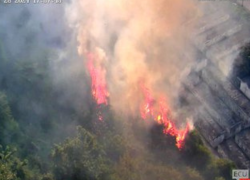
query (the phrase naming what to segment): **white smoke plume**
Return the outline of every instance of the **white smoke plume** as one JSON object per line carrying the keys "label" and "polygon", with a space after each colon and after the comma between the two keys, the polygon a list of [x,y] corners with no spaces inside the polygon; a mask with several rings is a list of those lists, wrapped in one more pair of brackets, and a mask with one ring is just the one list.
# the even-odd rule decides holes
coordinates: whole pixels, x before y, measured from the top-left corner
{"label": "white smoke plume", "polygon": [[143,83],[153,94],[156,98],[162,95],[167,96],[170,106],[178,90],[177,89],[180,84],[182,71],[194,61],[193,49],[190,44],[187,37],[193,28],[188,28],[184,25],[189,19],[195,16],[198,12],[196,5],[193,0],[148,0],[144,1],[136,0],[129,1],[125,0],[83,0],[73,2],[66,11],[69,16],[69,21],[73,28],[77,28],[79,45],[78,50],[79,54],[83,55],[89,51],[95,51],[96,47],[106,53],[107,61],[103,64],[107,70],[107,82],[110,95],[110,102],[111,106],[117,112],[132,113],[136,113],[143,97],[140,87],[140,83]]}

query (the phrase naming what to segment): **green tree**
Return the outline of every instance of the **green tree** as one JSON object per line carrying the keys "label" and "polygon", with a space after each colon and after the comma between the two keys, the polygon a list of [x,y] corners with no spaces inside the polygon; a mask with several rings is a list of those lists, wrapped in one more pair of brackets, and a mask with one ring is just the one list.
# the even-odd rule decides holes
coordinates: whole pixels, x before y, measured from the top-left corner
{"label": "green tree", "polygon": [[183,159],[185,160],[187,164],[197,169],[205,179],[209,180],[210,179],[217,179],[221,178],[230,179],[232,170],[235,167],[234,163],[226,159],[222,159],[214,157],[212,153],[209,150],[203,143],[200,136],[197,131],[192,131],[189,135],[186,141],[182,154]]}
{"label": "green tree", "polygon": [[184,180],[184,178],[181,171],[178,171],[178,169],[173,167],[164,165],[157,162],[149,158],[149,156],[140,156],[135,157],[129,153],[125,153],[118,163],[115,167],[115,172],[114,179],[119,180],[153,180],[151,179],[160,180],[166,180],[164,179],[173,180]]}
{"label": "green tree", "polygon": [[17,137],[18,128],[18,124],[17,123],[12,116],[11,112],[6,95],[2,92],[0,92],[0,143],[1,145],[5,145],[11,142],[13,142],[13,138]]}
{"label": "green tree", "polygon": [[196,170],[192,168],[188,167],[184,170],[186,171],[186,176],[185,176],[187,180],[204,180],[204,179],[200,173]]}
{"label": "green tree", "polygon": [[250,75],[250,43],[246,43],[243,47],[242,46],[240,52],[237,58],[235,59],[232,71],[232,77],[238,77],[242,78]]}
{"label": "green tree", "polygon": [[218,178],[220,176],[226,179],[230,179],[232,176],[232,170],[236,168],[235,164],[233,162],[226,159],[217,159],[215,160],[216,168],[217,169],[219,170],[218,174]]}
{"label": "green tree", "polygon": [[0,149],[0,180],[34,180],[39,179],[40,175],[37,170],[33,169],[31,170],[28,165],[28,161],[26,160],[20,160],[15,154],[17,150],[9,147],[7,146],[4,150],[1,146]]}
{"label": "green tree", "polygon": [[92,134],[83,128],[78,126],[78,132],[77,137],[71,139],[67,139],[63,144],[56,146],[52,153],[52,159],[53,157],[55,171],[56,179],[61,180],[65,179],[84,180],[94,180],[105,179],[105,178],[109,171],[108,162],[105,157],[105,153],[93,134]]}
{"label": "green tree", "polygon": [[192,131],[189,135],[186,140],[185,145],[182,152],[183,154],[183,158],[187,163],[200,170],[204,171],[207,167],[212,161],[212,155],[209,151],[204,145],[197,131]]}

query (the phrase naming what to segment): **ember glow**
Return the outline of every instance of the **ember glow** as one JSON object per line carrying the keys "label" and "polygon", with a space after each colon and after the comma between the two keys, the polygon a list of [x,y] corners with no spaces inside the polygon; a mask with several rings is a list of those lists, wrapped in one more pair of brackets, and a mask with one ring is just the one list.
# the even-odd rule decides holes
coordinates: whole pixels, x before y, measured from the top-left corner
{"label": "ember glow", "polygon": [[167,104],[166,103],[166,99],[163,97],[158,100],[155,100],[149,90],[143,84],[141,87],[143,92],[144,98],[144,102],[141,107],[141,117],[146,120],[147,119],[152,119],[159,124],[163,125],[164,127],[163,134],[168,134],[176,138],[176,145],[180,150],[183,146],[184,141],[186,137],[186,136],[190,129],[190,127],[189,123],[187,123],[185,129],[178,129],[175,124],[173,120],[171,118],[171,113],[169,108]]}

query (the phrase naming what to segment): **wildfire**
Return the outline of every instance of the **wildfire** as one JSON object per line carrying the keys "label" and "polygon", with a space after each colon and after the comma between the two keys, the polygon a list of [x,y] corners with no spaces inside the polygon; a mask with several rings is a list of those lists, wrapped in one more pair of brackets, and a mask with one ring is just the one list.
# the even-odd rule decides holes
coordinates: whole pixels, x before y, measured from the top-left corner
{"label": "wildfire", "polygon": [[146,120],[148,116],[149,117],[159,124],[163,125],[164,127],[163,134],[168,134],[176,138],[176,145],[180,150],[183,146],[183,144],[187,134],[189,131],[190,127],[189,123],[187,123],[185,129],[178,129],[173,121],[170,116],[171,114],[170,110],[167,105],[166,102],[165,97],[161,98],[157,101],[153,98],[149,90],[143,85],[141,85],[144,96],[144,102],[142,106],[141,107],[141,117]]}
{"label": "wildfire", "polygon": [[95,67],[94,62],[95,64],[96,59],[95,55],[91,53],[88,53],[87,56],[88,61],[87,62],[87,66],[89,73],[91,77],[91,83],[92,95],[96,101],[97,104],[99,105],[103,104],[107,105],[108,103],[108,94],[106,81],[105,74],[105,69],[103,69],[100,65],[99,67]]}
{"label": "wildfire", "polygon": [[[169,108],[164,97],[157,100],[153,97],[150,91],[143,85],[141,85],[144,96],[144,103],[141,107],[140,111],[142,119],[152,118],[156,122],[164,126],[163,134],[168,134],[176,138],[176,146],[180,149],[182,148],[186,136],[189,131],[190,127],[188,123],[184,129],[178,129],[173,121],[170,117],[171,113]],[[108,105],[108,98],[109,94],[107,89],[106,76],[105,78],[106,73],[105,68],[102,67],[98,61],[100,61],[99,57],[93,53],[87,53],[87,68],[89,72],[91,79],[91,85],[92,95],[98,105]],[[98,119],[103,122],[103,116],[100,110],[98,113]]]}
{"label": "wildfire", "polygon": [[[107,105],[108,103],[108,96],[109,96],[107,88],[105,73],[106,72],[104,68],[100,65],[99,66],[95,66],[96,61],[100,60],[96,55],[92,53],[88,53],[87,56],[87,68],[91,78],[91,89],[92,95],[98,105]],[[101,121],[103,121],[102,111],[98,108],[98,119]]]}

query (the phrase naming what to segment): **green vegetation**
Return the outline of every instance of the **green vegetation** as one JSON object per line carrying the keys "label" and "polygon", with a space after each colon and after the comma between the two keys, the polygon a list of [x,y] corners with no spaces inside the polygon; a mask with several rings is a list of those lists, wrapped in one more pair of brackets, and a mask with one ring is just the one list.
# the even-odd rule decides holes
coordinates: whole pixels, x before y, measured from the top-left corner
{"label": "green vegetation", "polygon": [[232,77],[238,77],[242,78],[246,76],[250,76],[250,43],[247,43],[242,47],[238,57],[235,59],[232,73]]}
{"label": "green vegetation", "polygon": [[0,143],[1,145],[5,145],[9,143],[15,138],[18,133],[18,126],[17,122],[13,119],[9,105],[7,99],[6,95],[2,92],[0,92],[0,120],[1,118],[0,125]]}
{"label": "green vegetation", "polygon": [[92,134],[83,128],[79,127],[77,137],[67,140],[61,145],[56,146],[53,151],[52,156],[54,163],[55,169],[55,173],[57,177],[56,179],[84,179],[88,180],[95,179],[108,179],[104,177],[109,173],[108,163],[108,159],[106,158],[104,149],[102,147],[97,141],[93,134]]}
{"label": "green vegetation", "polygon": [[[3,46],[0,45],[0,146],[0,180],[166,180],[209,180],[214,179],[218,180],[229,179],[233,164],[227,160],[215,158],[203,144],[197,132],[193,131],[187,139],[185,147],[180,151],[176,148],[174,138],[163,134],[161,126],[154,125],[149,132],[140,120],[123,121],[111,114],[110,107],[105,107],[105,121],[94,120],[95,107],[91,98],[81,97],[76,90],[80,87],[86,87],[84,80],[84,72],[76,75],[78,79],[67,81],[67,73],[63,74],[63,85],[56,85],[51,76],[49,63],[53,53],[46,49],[32,56],[8,61],[9,56],[4,53]],[[84,102],[88,101],[89,108],[84,108]]]}
{"label": "green vegetation", "polygon": [[202,174],[205,179],[224,179],[226,180],[231,178],[231,172],[235,167],[234,163],[228,160],[224,159],[215,158],[204,145],[201,140],[200,136],[198,135],[197,131],[194,131],[190,133],[183,151],[184,157],[183,157],[186,161],[187,162],[191,163],[190,165],[196,169]]}

